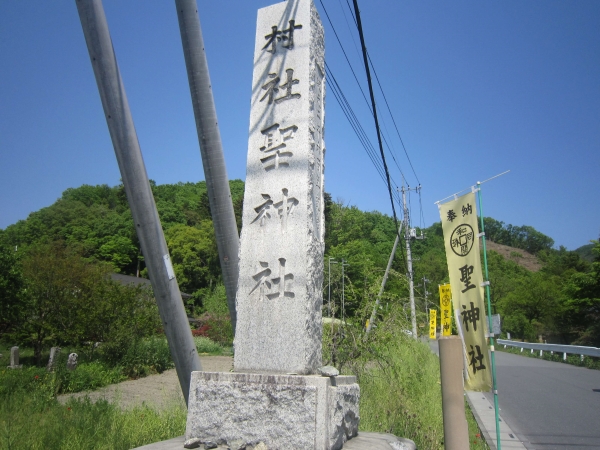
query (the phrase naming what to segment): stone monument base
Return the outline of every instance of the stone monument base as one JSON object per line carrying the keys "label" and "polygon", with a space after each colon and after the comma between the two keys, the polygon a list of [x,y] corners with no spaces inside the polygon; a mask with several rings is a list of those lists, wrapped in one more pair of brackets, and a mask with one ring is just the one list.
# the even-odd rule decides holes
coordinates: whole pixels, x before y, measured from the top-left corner
{"label": "stone monument base", "polygon": [[186,441],[225,443],[233,450],[262,442],[270,450],[336,450],[341,449],[346,441],[357,435],[359,420],[359,387],[354,376],[325,377],[316,375],[310,376],[249,373],[192,372],[189,396],[186,432],[185,437]]}

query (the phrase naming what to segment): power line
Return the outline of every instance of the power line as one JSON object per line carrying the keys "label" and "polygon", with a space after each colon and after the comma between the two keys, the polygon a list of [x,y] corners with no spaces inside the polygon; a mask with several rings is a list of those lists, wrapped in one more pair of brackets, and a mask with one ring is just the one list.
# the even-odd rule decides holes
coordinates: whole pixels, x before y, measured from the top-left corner
{"label": "power line", "polygon": [[[322,0],[319,0],[319,4],[320,2],[328,22],[331,27],[340,47],[341,48],[347,63],[348,63],[348,67],[350,67],[350,71],[351,71],[355,81],[358,86],[369,111],[372,115],[373,114],[373,110],[366,97],[361,85],[351,64],[345,49],[344,48],[335,28],[327,10],[327,9],[323,3]],[[385,137],[386,136],[382,134],[383,140],[388,149],[390,153],[390,155],[396,164],[396,166],[400,172],[402,176],[403,178],[404,174],[394,155],[393,146],[390,146],[390,145]],[[387,126],[385,125],[385,121],[383,122],[384,126],[386,127],[386,132],[387,130]],[[352,18],[354,19],[354,23],[356,23],[356,18],[355,20],[353,15]],[[381,90],[381,85],[379,87]],[[343,13],[343,8],[342,11]]]}
{"label": "power line", "polygon": [[334,95],[343,112],[356,134],[363,147],[367,153],[383,181],[386,183],[385,171],[380,160],[377,155],[375,150],[367,135],[355,114],[332,71],[326,63],[325,65],[327,78],[333,81],[329,84],[331,91]]}
{"label": "power line", "polygon": [[367,55],[370,64],[373,69],[375,76],[383,97],[389,113],[392,120],[398,136],[402,145],[405,154],[410,165],[414,175],[418,183],[420,184],[420,182],[407,151],[402,138],[400,134],[386,97],[382,87],[379,80],[378,76],[370,56]]}
{"label": "power line", "polygon": [[378,142],[381,156],[384,168],[386,174],[387,184],[393,214],[396,227],[398,230],[398,223],[391,186],[389,172],[388,170],[382,143],[381,132],[378,121],[376,108],[370,73],[365,42],[361,23],[360,14],[358,7],[357,0],[353,0],[358,28],[362,49],[364,62],[367,78],[375,123],[375,125],[377,132]]}
{"label": "power line", "polygon": [[[399,131],[390,107],[379,79],[374,65],[370,57],[367,52],[367,57],[375,75],[378,85],[382,94],[391,118],[394,124],[396,131],[401,143],[405,154],[417,181],[420,184],[419,180],[413,165],[411,161]],[[358,29],[358,24],[355,17],[352,9],[348,1],[348,0],[345,1],[351,14]]]}
{"label": "power line", "polygon": [[337,40],[341,48],[346,60],[355,79],[364,98],[367,105],[370,109],[369,103],[356,75],[347,55],[336,31],[325,7],[322,1],[320,0],[319,1],[333,30]]}
{"label": "power line", "polygon": [[[345,13],[343,5],[341,4],[341,0],[338,0],[338,2],[342,11],[346,23],[349,31],[350,31],[350,35],[352,39],[357,55],[361,56],[360,55],[360,53],[356,44],[356,42],[353,35]],[[355,24],[356,26],[356,21],[353,15],[352,16]],[[351,13],[352,15],[352,11],[350,11]],[[346,0],[346,4],[347,2],[347,0]]]}

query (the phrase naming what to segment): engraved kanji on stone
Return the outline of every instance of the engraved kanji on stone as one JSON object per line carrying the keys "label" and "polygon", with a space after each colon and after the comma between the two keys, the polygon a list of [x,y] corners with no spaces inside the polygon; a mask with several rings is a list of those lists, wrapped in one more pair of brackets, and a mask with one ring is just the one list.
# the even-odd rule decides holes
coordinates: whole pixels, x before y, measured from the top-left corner
{"label": "engraved kanji on stone", "polygon": [[[262,86],[262,90],[267,91],[260,100],[260,103],[268,97],[267,103],[270,104],[274,103],[278,104],[286,100],[301,98],[301,94],[292,92],[294,85],[299,84],[299,80],[293,78],[294,69],[286,69],[286,82],[280,85],[278,85],[281,79],[276,73],[269,73],[268,77],[272,79]],[[280,88],[285,89],[285,93],[282,97],[275,98],[275,95],[279,92]]]}
{"label": "engraved kanji on stone", "polygon": [[265,201],[254,209],[257,214],[253,221],[251,223],[259,222],[262,227],[267,220],[272,218],[272,213],[277,210],[277,215],[281,222],[282,233],[286,231],[287,227],[288,216],[290,216],[299,202],[297,199],[288,195],[288,189],[284,188],[282,190],[282,196],[280,201],[275,202],[271,196],[267,194],[261,194],[261,195]]}
{"label": "engraved kanji on stone", "polygon": [[293,49],[294,43],[294,30],[303,28],[301,24],[297,25],[296,26],[294,18],[288,21],[289,25],[288,29],[279,30],[278,25],[275,25],[271,27],[272,32],[264,37],[268,41],[262,49],[263,50],[267,49],[267,52],[276,53],[277,43],[281,42],[283,47],[289,50]]}
{"label": "engraved kanji on stone", "polygon": [[261,194],[265,202],[258,206],[254,208],[254,209],[257,214],[256,218],[250,223],[260,222],[260,226],[263,226],[266,220],[271,218],[270,212],[272,208],[273,202],[269,194]]}
{"label": "engraved kanji on stone", "polygon": [[279,86],[285,89],[286,93],[281,97],[275,99],[275,103],[278,104],[286,100],[301,98],[301,94],[297,93],[292,93],[293,87],[294,85],[299,84],[299,80],[293,78],[293,74],[294,70],[292,69],[286,69],[286,79],[287,81],[283,84]]}
{"label": "engraved kanji on stone", "polygon": [[288,298],[295,298],[295,293],[291,290],[294,277],[292,273],[285,273],[286,258],[279,258],[278,276],[271,277],[272,272],[269,266],[268,262],[259,261],[259,271],[252,277],[256,284],[249,294],[250,295],[258,289],[259,293],[259,299],[262,300],[287,297]]}
{"label": "engraved kanji on stone", "polygon": [[262,86],[262,90],[266,90],[266,92],[259,102],[261,102],[268,97],[268,104],[273,104],[275,94],[279,91],[278,84],[281,78],[275,73],[271,73],[267,75],[272,79]]}
{"label": "engraved kanji on stone", "polygon": [[270,171],[282,167],[289,167],[289,160],[294,154],[288,149],[286,142],[293,139],[298,127],[294,125],[284,128],[280,128],[280,124],[276,123],[260,131],[265,137],[265,145],[260,147],[260,151],[267,156],[260,159],[266,171]]}

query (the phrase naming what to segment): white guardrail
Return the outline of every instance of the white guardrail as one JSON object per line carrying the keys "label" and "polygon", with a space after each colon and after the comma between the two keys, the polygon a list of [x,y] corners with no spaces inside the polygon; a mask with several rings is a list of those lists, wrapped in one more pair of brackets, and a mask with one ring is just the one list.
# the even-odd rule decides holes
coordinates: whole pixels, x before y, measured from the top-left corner
{"label": "white guardrail", "polygon": [[563,353],[563,360],[566,360],[568,354],[580,354],[583,361],[583,355],[596,357],[600,357],[600,348],[594,347],[553,344],[530,343],[498,339],[496,344],[503,345],[505,349],[507,346],[521,348],[521,352],[524,349],[531,349],[531,353],[538,349],[541,357],[544,351],[549,351],[552,355],[554,352]]}

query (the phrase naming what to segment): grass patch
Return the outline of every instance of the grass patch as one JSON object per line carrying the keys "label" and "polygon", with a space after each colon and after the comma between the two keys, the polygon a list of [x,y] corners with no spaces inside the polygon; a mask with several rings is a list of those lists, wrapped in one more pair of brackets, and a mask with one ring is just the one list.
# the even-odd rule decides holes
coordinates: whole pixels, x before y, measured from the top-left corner
{"label": "grass patch", "polygon": [[138,407],[132,410],[123,411],[115,405],[102,400],[92,403],[88,399],[81,401],[71,400],[65,405],[61,405],[53,398],[49,399],[37,392],[20,392],[9,395],[2,395],[0,403],[0,448],[9,450],[28,449],[127,449],[179,436],[185,432],[186,414],[185,405],[174,405],[160,412],[147,407]]}
{"label": "grass patch", "polygon": [[465,400],[465,410],[469,433],[470,449],[475,449],[486,450],[491,449],[485,440],[477,422],[471,409],[467,402]]}

